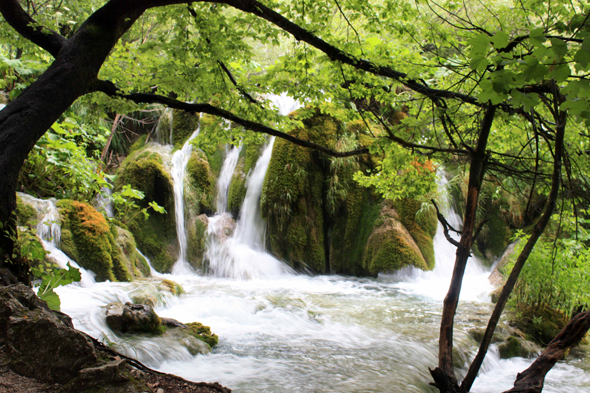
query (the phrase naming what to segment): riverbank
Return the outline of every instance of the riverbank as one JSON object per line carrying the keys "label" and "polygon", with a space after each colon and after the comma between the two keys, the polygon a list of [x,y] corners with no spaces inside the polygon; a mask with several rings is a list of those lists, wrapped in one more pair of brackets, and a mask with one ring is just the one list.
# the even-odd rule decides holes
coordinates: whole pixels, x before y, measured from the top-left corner
{"label": "riverbank", "polygon": [[0,393],[54,393],[58,392],[145,393],[189,392],[194,393],[231,393],[230,389],[225,388],[217,383],[204,383],[192,382],[171,374],[162,373],[149,368],[138,361],[117,352],[91,337],[73,328],[72,320],[68,315],[51,311],[44,302],[37,297],[31,289],[21,284],[0,287]]}

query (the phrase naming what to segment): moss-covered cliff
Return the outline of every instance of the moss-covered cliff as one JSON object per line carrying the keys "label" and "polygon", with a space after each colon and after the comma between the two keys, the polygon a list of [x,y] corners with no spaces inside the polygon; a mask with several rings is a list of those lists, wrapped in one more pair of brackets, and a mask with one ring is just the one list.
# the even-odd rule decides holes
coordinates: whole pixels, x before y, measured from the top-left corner
{"label": "moss-covered cliff", "polygon": [[[420,205],[417,201],[403,200],[394,204],[377,197],[372,190],[361,187],[352,179],[356,171],[371,168],[374,164],[370,158],[357,158],[335,159],[283,140],[276,140],[272,157],[265,180],[261,202],[262,214],[267,221],[270,251],[296,268],[307,268],[318,273],[335,273],[361,276],[396,270],[408,264],[426,270],[432,269],[434,265],[433,237],[436,231],[436,218],[433,214],[417,215]],[[332,117],[316,111],[312,116],[302,120],[304,127],[290,131],[295,136],[302,139],[315,141],[325,146],[341,150],[348,150],[371,143],[361,131],[363,124],[354,121],[346,127]]]}

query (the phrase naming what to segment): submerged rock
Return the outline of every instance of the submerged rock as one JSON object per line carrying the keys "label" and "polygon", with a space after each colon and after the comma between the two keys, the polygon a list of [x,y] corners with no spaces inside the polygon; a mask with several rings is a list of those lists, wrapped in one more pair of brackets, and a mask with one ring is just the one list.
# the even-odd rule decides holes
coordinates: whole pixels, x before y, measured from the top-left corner
{"label": "submerged rock", "polygon": [[184,324],[174,319],[158,317],[151,306],[139,304],[126,303],[124,306],[122,303],[112,303],[107,305],[105,313],[107,324],[112,330],[119,333],[136,334],[154,334],[161,335],[163,339],[171,339],[183,345],[192,355],[209,353],[211,348],[218,344],[218,336],[212,333],[210,327],[202,325],[201,323],[195,322]]}
{"label": "submerged rock", "polygon": [[122,303],[111,303],[106,306],[106,320],[107,324],[113,331],[123,333],[131,332],[142,333],[161,334],[161,320],[150,305],[127,303],[123,305]]}

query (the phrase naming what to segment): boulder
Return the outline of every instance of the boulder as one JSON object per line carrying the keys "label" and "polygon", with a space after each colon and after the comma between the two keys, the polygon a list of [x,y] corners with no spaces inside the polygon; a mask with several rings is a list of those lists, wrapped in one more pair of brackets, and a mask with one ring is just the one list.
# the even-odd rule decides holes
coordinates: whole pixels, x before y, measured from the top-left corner
{"label": "boulder", "polygon": [[119,303],[111,303],[106,306],[106,313],[105,311],[107,325],[115,332],[125,333],[129,332],[140,333],[161,334],[161,320],[151,306],[142,304],[133,304],[129,302],[125,304]]}
{"label": "boulder", "polygon": [[97,363],[98,356],[90,339],[73,328],[70,318],[64,314],[57,315],[48,308],[46,303],[39,299],[30,288],[20,284],[0,288],[0,341],[4,343],[9,357],[9,365],[17,373],[43,381],[63,383],[78,376],[79,371]]}

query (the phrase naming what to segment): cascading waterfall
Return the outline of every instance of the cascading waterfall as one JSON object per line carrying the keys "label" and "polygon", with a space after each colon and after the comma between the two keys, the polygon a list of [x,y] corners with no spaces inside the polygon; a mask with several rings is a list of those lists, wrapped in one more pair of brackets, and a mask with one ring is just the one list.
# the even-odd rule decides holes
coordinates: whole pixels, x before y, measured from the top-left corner
{"label": "cascading waterfall", "polygon": [[[427,296],[439,300],[443,300],[449,288],[455,261],[456,247],[446,239],[442,225],[438,223],[437,231],[433,243],[435,254],[435,266],[432,271],[427,272],[411,267],[403,269],[393,276],[398,280],[402,280],[397,286],[412,293]],[[475,257],[471,257],[468,261],[461,291],[460,299],[472,301],[489,301],[489,295],[493,288],[489,281],[490,270],[484,268],[479,260]],[[443,215],[450,225],[459,230],[462,226],[462,221],[448,199],[446,188],[448,182],[442,173],[439,179],[439,189],[443,198],[441,205]],[[459,241],[459,237],[456,233],[449,231],[454,240]]]}
{"label": "cascading waterfall", "polygon": [[175,207],[176,227],[179,246],[179,255],[178,259],[174,265],[172,270],[173,274],[194,274],[193,270],[186,259],[187,240],[188,236],[185,224],[184,199],[184,191],[185,175],[188,162],[192,152],[191,140],[198,136],[200,129],[200,124],[198,127],[185,143],[182,148],[174,153],[172,157],[172,168],[171,172],[173,183]]}
{"label": "cascading waterfall", "polygon": [[240,146],[234,146],[230,149],[226,146],[226,157],[223,164],[218,181],[218,190],[216,207],[217,209],[217,214],[222,214],[227,212],[227,205],[229,186],[235,170],[242,147]]}
{"label": "cascading waterfall", "polygon": [[229,223],[229,213],[219,214],[209,219],[208,233],[209,239],[206,257],[209,262],[209,269],[215,276],[230,277],[241,279],[254,279],[276,277],[292,272],[290,268],[264,251],[264,230],[265,224],[261,218],[259,204],[264,178],[269,165],[274,141],[274,137],[265,148],[254,169],[250,174],[246,182],[247,190],[233,237],[228,237],[226,233]]}
{"label": "cascading waterfall", "polygon": [[32,196],[20,192],[16,194],[21,198],[29,205],[34,207],[37,212],[38,223],[36,229],[37,236],[39,237],[44,248],[48,253],[50,258],[57,263],[60,268],[67,269],[68,262],[73,267],[80,269],[81,275],[81,280],[78,285],[85,287],[89,287],[95,284],[94,273],[86,270],[82,268],[59,249],[61,234],[60,216],[59,211],[56,206],[56,200],[53,198],[45,200],[32,197]]}

